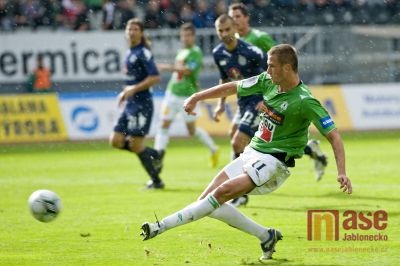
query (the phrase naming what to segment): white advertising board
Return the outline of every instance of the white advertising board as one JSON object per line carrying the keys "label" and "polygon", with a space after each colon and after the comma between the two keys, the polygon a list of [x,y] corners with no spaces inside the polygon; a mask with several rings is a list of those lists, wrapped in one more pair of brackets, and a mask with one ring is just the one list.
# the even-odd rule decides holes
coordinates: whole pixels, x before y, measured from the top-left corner
{"label": "white advertising board", "polygon": [[42,53],[45,66],[51,68],[54,72],[52,76],[52,81],[87,81],[116,80],[123,79],[122,68],[125,53],[128,47],[122,31],[117,32],[78,32],[52,32],[37,34],[26,33],[12,34],[2,33],[0,37],[0,83],[24,82],[27,78],[28,74],[32,72],[36,64],[36,56]]}
{"label": "white advertising board", "polygon": [[[71,93],[64,93],[59,96],[61,111],[68,134],[68,139],[74,140],[107,139],[110,135],[123,109],[117,107],[116,94],[114,93],[106,93],[98,92],[96,93],[87,93],[83,94]],[[162,96],[154,96],[154,108],[153,119],[149,135],[149,137],[154,137],[155,134],[160,123],[159,116]],[[176,119],[170,129],[170,134],[172,137],[177,136],[186,136],[187,132],[185,124],[182,119]]]}
{"label": "white advertising board", "polygon": [[342,85],[342,90],[351,119],[355,130],[367,130],[390,129],[400,129],[400,84],[353,84],[351,85]]}

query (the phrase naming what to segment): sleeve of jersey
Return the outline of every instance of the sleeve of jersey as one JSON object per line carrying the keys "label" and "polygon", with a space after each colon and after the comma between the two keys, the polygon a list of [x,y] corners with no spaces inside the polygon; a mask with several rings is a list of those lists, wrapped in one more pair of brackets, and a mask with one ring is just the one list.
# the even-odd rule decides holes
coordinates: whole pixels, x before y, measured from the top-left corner
{"label": "sleeve of jersey", "polygon": [[276,43],[272,38],[272,37],[267,34],[263,34],[259,40],[260,40],[260,47],[264,52],[268,52]]}
{"label": "sleeve of jersey", "polygon": [[145,68],[148,74],[149,75],[153,76],[159,75],[159,74],[158,70],[154,61],[154,59],[150,51],[145,51],[144,55],[142,58],[143,65]]}
{"label": "sleeve of jersey", "polygon": [[314,98],[307,98],[303,100],[302,105],[302,110],[303,116],[314,124],[318,130],[322,135],[325,135],[332,131],[332,130],[336,128],[336,126],[334,122],[326,110],[320,103],[319,101]]}
{"label": "sleeve of jersey", "polygon": [[219,63],[219,62],[214,54],[213,58],[214,56],[214,61],[217,66],[218,70],[219,68],[220,75],[220,79],[222,80],[226,80],[228,79],[228,75],[227,74],[222,68]]}
{"label": "sleeve of jersey", "polygon": [[237,90],[238,96],[247,96],[255,94],[259,94],[262,90],[263,86],[263,73],[259,75],[255,76],[245,79],[239,81],[237,86]]}

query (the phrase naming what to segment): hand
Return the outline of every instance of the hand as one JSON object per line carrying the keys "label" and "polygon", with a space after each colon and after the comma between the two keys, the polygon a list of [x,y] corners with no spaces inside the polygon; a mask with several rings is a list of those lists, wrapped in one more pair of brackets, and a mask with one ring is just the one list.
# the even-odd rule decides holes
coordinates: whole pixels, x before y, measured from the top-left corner
{"label": "hand", "polygon": [[132,86],[126,86],[119,94],[117,98],[119,108],[120,107],[121,107],[123,102],[127,100],[127,98],[134,95],[134,85]]}
{"label": "hand", "polygon": [[261,102],[258,102],[255,108],[256,111],[263,111],[265,108],[264,101],[259,101]]}
{"label": "hand", "polygon": [[198,100],[197,101],[196,97],[194,93],[193,95],[186,99],[184,103],[183,107],[186,113],[188,113],[190,115],[196,115],[196,113],[192,110],[194,110],[197,104]]}
{"label": "hand", "polygon": [[346,192],[346,190],[348,194],[351,194],[352,192],[352,187],[350,179],[345,175],[339,175],[337,180],[340,184],[340,189],[343,189],[343,192]]}
{"label": "hand", "polygon": [[162,63],[158,63],[160,64],[157,64],[157,69],[161,72],[170,70],[170,68],[171,68],[169,64]]}
{"label": "hand", "polygon": [[214,112],[213,117],[214,121],[218,122],[220,121],[219,117],[225,110],[225,105],[219,103],[215,109],[214,108]]}

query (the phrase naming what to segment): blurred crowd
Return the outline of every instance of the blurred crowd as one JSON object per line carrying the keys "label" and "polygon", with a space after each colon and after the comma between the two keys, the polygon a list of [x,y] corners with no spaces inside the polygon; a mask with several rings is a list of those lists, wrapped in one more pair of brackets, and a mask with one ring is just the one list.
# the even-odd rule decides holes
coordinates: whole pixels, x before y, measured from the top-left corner
{"label": "blurred crowd", "polygon": [[149,0],[145,1],[133,0],[0,0],[0,31],[11,31],[25,29],[34,30],[41,28],[82,31],[93,30],[105,30],[124,29],[126,22],[134,16],[144,20],[146,28],[156,29],[161,28],[176,28],[185,22],[191,22],[198,28],[214,27],[214,20],[221,14],[226,12],[229,5],[235,2],[243,2],[248,6],[251,13],[252,25],[257,26],[284,26],[366,24],[400,24],[400,1],[396,0],[257,0],[237,1],[219,0],[215,1],[201,0]]}

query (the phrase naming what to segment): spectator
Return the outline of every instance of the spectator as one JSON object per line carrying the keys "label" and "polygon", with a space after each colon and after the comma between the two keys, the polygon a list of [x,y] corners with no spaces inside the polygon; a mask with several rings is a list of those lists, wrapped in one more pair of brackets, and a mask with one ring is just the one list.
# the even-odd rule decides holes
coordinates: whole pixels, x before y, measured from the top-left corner
{"label": "spectator", "polygon": [[131,19],[136,17],[136,15],[134,11],[135,7],[135,1],[133,0],[121,0],[117,2],[117,8],[115,11],[113,24],[115,29],[125,29],[126,27],[127,22]]}
{"label": "spectator", "polygon": [[146,10],[145,20],[144,22],[145,28],[154,29],[161,28],[164,22],[163,15],[160,8],[160,2],[157,0],[150,0],[148,3]]}
{"label": "spectator", "polygon": [[115,3],[111,0],[104,0],[103,9],[102,7],[103,12],[102,27],[103,30],[111,30],[113,29],[114,15],[116,7],[115,8]]}
{"label": "spectator", "polygon": [[82,0],[75,0],[75,10],[76,14],[72,29],[76,31],[86,31],[90,29],[89,19],[88,18],[87,12],[87,8],[85,4]]}
{"label": "spectator", "polygon": [[46,67],[44,66],[43,57],[40,53],[37,57],[36,67],[33,72],[28,78],[27,91],[30,92],[43,93],[52,91],[51,90],[51,85],[52,87],[51,78],[51,74],[50,70]]}
{"label": "spectator", "polygon": [[198,28],[205,28],[210,27],[208,28],[214,27],[215,16],[213,12],[209,9],[208,3],[204,0],[200,0],[198,1],[197,2],[197,7],[195,12],[194,13],[192,22],[195,27]]}

